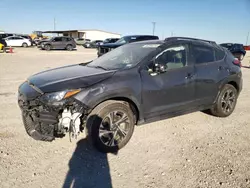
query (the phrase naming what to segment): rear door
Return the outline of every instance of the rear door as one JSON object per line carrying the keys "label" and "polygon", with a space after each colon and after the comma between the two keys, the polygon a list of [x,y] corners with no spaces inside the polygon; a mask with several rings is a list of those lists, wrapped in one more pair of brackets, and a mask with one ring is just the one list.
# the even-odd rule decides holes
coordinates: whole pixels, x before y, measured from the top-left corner
{"label": "rear door", "polygon": [[193,60],[195,64],[195,93],[197,105],[208,105],[212,104],[216,97],[218,93],[219,82],[228,74],[228,69],[227,65],[224,61],[225,55],[224,51],[211,45],[205,45],[193,44],[192,47],[193,56]]}
{"label": "rear door", "polygon": [[27,41],[23,40],[25,39],[21,37],[15,37],[15,45],[18,46],[22,46],[22,45],[24,42],[28,44]]}

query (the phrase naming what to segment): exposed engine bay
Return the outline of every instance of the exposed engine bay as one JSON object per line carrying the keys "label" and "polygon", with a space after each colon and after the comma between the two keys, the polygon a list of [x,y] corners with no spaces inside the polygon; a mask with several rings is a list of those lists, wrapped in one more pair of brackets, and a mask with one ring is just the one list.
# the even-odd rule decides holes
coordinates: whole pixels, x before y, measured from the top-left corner
{"label": "exposed engine bay", "polygon": [[54,140],[57,137],[64,137],[68,132],[70,140],[77,137],[84,128],[84,119],[86,119],[87,109],[81,102],[72,97],[68,99],[63,100],[59,102],[49,103],[45,103],[40,99],[45,95],[40,94],[34,97],[30,98],[25,95],[19,90],[18,103],[22,111],[22,116],[26,131],[30,136],[37,140],[50,141]]}
{"label": "exposed engine bay", "polygon": [[77,137],[83,129],[84,128],[84,124],[83,120],[85,116],[83,112],[78,110],[71,105],[71,106],[66,107],[63,109],[58,108],[58,110],[56,111],[48,111],[44,110],[44,108],[40,106],[41,107],[31,109],[28,111],[23,111],[22,115],[25,127],[28,134],[36,140],[51,141],[55,139],[55,137],[63,137],[67,133],[69,134],[70,140],[73,138],[77,139]]}

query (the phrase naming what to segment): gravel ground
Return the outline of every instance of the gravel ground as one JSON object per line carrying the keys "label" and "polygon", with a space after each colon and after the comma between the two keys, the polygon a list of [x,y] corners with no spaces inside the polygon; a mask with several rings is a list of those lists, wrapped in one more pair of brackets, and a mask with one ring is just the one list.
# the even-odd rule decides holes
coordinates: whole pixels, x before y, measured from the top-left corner
{"label": "gravel ground", "polygon": [[[148,187],[181,188],[185,187],[196,188],[211,187],[250,188],[250,116],[247,112],[250,112],[250,69],[242,68],[244,80],[244,86],[234,113],[229,118],[217,118],[201,112],[194,113],[137,127],[132,138],[126,147],[121,150],[116,154],[102,154],[89,148],[83,136],[70,144],[68,136],[50,143],[32,140],[25,132],[17,102],[17,88],[28,76],[40,71],[68,64],[83,62],[96,57],[96,51],[80,48],[75,52],[58,51],[48,52],[35,49],[28,49],[16,48],[13,54],[0,54],[0,144],[0,187],[36,188],[41,187],[71,187],[72,183],[76,187],[112,187],[123,188]],[[244,60],[244,66],[250,66],[250,52]]]}

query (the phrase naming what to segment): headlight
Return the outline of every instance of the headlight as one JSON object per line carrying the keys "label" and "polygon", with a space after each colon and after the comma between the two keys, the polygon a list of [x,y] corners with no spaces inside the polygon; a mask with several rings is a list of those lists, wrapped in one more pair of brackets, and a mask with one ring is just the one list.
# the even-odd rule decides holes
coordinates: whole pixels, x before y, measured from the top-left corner
{"label": "headlight", "polygon": [[62,100],[70,97],[80,92],[80,89],[75,89],[77,90],[68,90],[57,92],[49,93],[44,95],[42,98],[43,101],[49,103],[58,102]]}

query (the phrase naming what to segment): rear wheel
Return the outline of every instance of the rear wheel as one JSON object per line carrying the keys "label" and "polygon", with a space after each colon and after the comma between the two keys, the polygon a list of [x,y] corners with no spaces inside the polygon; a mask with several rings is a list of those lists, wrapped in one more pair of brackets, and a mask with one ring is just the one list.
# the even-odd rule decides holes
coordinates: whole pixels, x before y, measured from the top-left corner
{"label": "rear wheel", "polygon": [[72,51],[73,50],[73,46],[71,45],[67,45],[66,48],[68,51]]}
{"label": "rear wheel", "polygon": [[221,117],[226,117],[230,115],[231,115],[235,108],[237,101],[238,93],[235,87],[229,84],[226,84],[222,89],[218,97],[216,102],[211,110],[211,113],[216,116]]}
{"label": "rear wheel", "polygon": [[127,144],[133,134],[135,122],[132,110],[127,103],[118,101],[114,101],[110,100],[111,101],[106,101],[97,106],[91,113],[87,118],[86,129],[85,129],[88,140],[100,151],[106,153],[112,152],[116,152]]}
{"label": "rear wheel", "polygon": [[51,50],[51,46],[49,45],[45,45],[44,48],[45,50],[50,51]]}
{"label": "rear wheel", "polygon": [[23,47],[25,48],[29,46],[28,45],[27,43],[23,43],[22,46]]}

